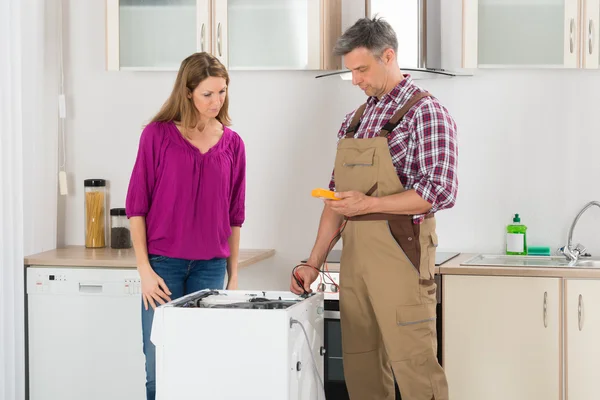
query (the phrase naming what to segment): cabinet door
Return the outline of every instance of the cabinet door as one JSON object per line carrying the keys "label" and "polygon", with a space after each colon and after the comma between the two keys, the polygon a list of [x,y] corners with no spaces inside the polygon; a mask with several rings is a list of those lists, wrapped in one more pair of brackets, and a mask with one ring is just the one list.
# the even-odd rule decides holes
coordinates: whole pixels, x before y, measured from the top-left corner
{"label": "cabinet door", "polygon": [[126,69],[143,70],[177,70],[182,60],[193,53],[204,49],[210,51],[209,23],[210,19],[209,8],[209,0],[107,0],[107,69],[112,70]]}
{"label": "cabinet door", "polygon": [[585,68],[598,69],[600,62],[600,49],[599,45],[600,37],[600,31],[599,27],[600,19],[600,0],[584,0],[583,7],[582,36],[582,46],[583,64]]}
{"label": "cabinet door", "polygon": [[450,391],[450,398],[465,400],[529,400],[533,399],[556,400],[561,398],[562,378],[560,333],[561,329],[561,299],[560,280],[556,278],[462,276],[444,276],[442,289],[443,299],[443,358]]}
{"label": "cabinet door", "polygon": [[[330,35],[331,27],[337,27],[337,38],[341,33],[341,10],[339,0],[215,0],[214,7],[215,20],[214,27],[215,31],[214,54],[232,70],[269,70],[273,69],[290,70],[321,69],[330,55],[332,47]],[[330,47],[327,52],[324,47]]]}
{"label": "cabinet door", "polygon": [[578,0],[463,0],[463,64],[464,68],[513,66],[528,67],[579,67],[579,9]]}
{"label": "cabinet door", "polygon": [[566,334],[566,352],[567,400],[594,400],[600,398],[600,391],[597,386],[600,375],[600,280],[582,280],[568,279],[566,285],[566,304],[565,308]]}
{"label": "cabinet door", "polygon": [[212,13],[213,11],[212,38],[213,38],[212,45],[213,53],[225,67],[228,67],[228,35],[227,26],[230,0],[213,0]]}

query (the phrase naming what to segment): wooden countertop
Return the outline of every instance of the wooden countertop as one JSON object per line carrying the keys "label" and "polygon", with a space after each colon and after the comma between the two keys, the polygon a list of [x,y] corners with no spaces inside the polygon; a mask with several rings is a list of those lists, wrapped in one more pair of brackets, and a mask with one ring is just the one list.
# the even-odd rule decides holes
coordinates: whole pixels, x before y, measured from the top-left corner
{"label": "wooden countertop", "polygon": [[[24,264],[28,266],[93,267],[124,268],[136,268],[136,261],[133,249],[127,249],[119,250],[110,248],[92,249],[88,249],[83,246],[67,246],[67,247],[52,250],[24,257]],[[238,268],[243,268],[251,265],[275,255],[275,250],[271,249],[240,249]]]}

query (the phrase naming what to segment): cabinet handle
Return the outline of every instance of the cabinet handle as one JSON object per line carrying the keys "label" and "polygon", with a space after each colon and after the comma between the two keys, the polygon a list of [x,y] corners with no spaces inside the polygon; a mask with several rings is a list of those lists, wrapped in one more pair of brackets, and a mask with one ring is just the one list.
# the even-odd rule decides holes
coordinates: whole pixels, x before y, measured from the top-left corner
{"label": "cabinet handle", "polygon": [[222,55],[222,49],[221,30],[221,23],[218,24],[217,35],[217,42],[219,57],[223,56]]}
{"label": "cabinet handle", "polygon": [[589,54],[592,55],[593,53],[593,20],[591,19],[589,20],[588,29],[588,40]]}
{"label": "cabinet handle", "polygon": [[573,18],[571,18],[570,23],[570,53],[573,53],[574,51],[574,38],[575,22]]}
{"label": "cabinet handle", "polygon": [[581,293],[579,296],[578,305],[578,325],[579,331],[581,331],[583,327],[582,311],[583,307],[583,301]]}
{"label": "cabinet handle", "polygon": [[543,312],[543,317],[544,327],[546,327],[546,329],[548,325],[547,322],[547,292],[544,292]]}
{"label": "cabinet handle", "polygon": [[205,25],[203,22],[201,29],[201,51],[204,52],[205,50]]}

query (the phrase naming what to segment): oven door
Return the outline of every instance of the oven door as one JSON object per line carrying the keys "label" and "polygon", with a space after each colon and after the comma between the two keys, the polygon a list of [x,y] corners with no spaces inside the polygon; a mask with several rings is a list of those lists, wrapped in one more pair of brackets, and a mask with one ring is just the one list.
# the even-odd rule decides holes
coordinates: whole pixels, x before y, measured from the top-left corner
{"label": "oven door", "polygon": [[[327,400],[349,400],[349,396],[345,382],[343,366],[341,332],[339,305],[339,301],[335,300],[325,300],[325,310],[324,315],[325,319],[324,332],[326,353],[325,351],[324,363],[325,391]],[[400,393],[396,384],[396,400],[401,400]]]}
{"label": "oven door", "polygon": [[349,400],[349,396],[346,388],[344,376],[342,353],[341,331],[339,305],[339,301],[335,300],[326,300],[324,315],[325,319],[324,330],[326,353],[325,351],[324,364],[325,391],[327,400]]}

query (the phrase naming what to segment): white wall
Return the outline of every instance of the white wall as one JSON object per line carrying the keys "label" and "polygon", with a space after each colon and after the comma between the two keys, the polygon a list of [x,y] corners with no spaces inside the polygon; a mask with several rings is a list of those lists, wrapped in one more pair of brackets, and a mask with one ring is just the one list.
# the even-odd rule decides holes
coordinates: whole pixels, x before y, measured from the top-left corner
{"label": "white wall", "polygon": [[[501,252],[504,229],[514,213],[520,213],[529,230],[529,244],[556,247],[564,243],[569,224],[580,207],[589,200],[600,199],[600,164],[597,159],[600,142],[597,108],[600,103],[600,71],[545,70],[541,71],[478,71],[475,77],[417,81],[440,99],[453,114],[459,127],[459,198],[455,208],[438,214],[438,229],[441,250]],[[309,196],[312,188],[327,185],[335,153],[335,135],[344,115],[365,100],[360,90],[337,78],[314,79],[314,72],[235,72],[231,73],[231,114],[235,129],[246,141],[248,161],[247,220],[242,231],[242,248],[275,248],[278,256],[241,273],[241,286],[249,288],[286,288],[292,266],[308,254],[313,243],[322,204]],[[122,207],[142,125],[152,116],[169,94],[176,73],[105,72],[104,2],[70,1],[67,91],[70,95],[71,116],[67,129],[68,166],[71,192],[66,199],[60,198],[59,244],[83,244],[83,180],[87,178],[107,178],[111,183],[111,207]],[[456,66],[460,56],[460,9],[453,8],[444,13],[444,65]],[[600,210],[592,210],[581,222],[575,236],[594,253],[600,253],[600,243],[597,239]]]}

